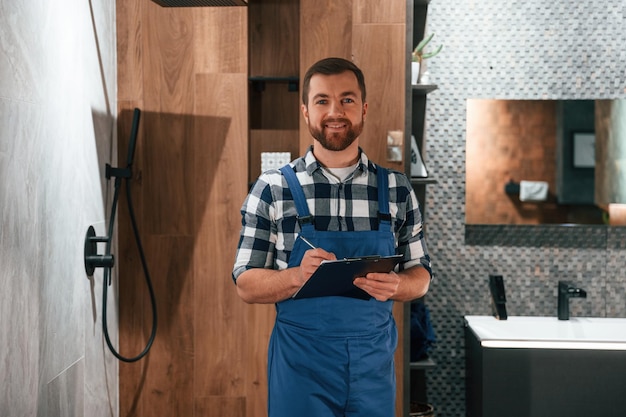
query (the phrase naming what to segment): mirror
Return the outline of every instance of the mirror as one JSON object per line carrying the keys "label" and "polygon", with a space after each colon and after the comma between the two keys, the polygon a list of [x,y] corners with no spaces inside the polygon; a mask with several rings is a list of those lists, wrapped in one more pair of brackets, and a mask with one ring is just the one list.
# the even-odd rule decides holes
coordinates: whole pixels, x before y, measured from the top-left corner
{"label": "mirror", "polygon": [[[468,99],[466,124],[466,225],[608,224],[608,205],[598,206],[596,193],[597,175],[604,172],[604,166],[596,166],[596,162],[601,155],[596,155],[596,149],[600,152],[609,147],[603,145],[597,146],[598,140],[606,145],[606,131],[600,122],[598,129],[601,139],[596,139],[596,118],[601,118],[607,103],[612,104],[612,100],[524,100]],[[602,178],[600,189],[606,181]],[[614,160],[608,165],[615,166]]]}

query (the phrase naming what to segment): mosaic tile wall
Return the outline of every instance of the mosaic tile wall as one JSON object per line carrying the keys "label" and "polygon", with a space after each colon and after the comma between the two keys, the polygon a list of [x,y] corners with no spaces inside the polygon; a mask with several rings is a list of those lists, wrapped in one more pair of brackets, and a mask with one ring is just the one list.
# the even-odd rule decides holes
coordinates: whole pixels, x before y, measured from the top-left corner
{"label": "mosaic tile wall", "polygon": [[438,367],[427,372],[428,398],[437,410],[437,416],[465,416],[463,315],[490,314],[487,280],[490,273],[502,274],[505,280],[508,315],[556,315],[557,301],[556,296],[557,280],[572,280],[587,290],[588,298],[576,300],[571,304],[571,315],[626,317],[626,233],[623,228],[611,229],[595,226],[577,226],[567,230],[551,229],[547,226],[465,227],[465,102],[467,98],[558,99],[626,98],[626,33],[623,28],[626,15],[626,2],[622,0],[555,0],[548,2],[541,0],[431,0],[429,8],[427,31],[436,33],[435,40],[444,44],[444,52],[427,62],[430,78],[439,88],[428,96],[426,162],[439,183],[428,188],[426,205],[429,245],[437,276],[426,299],[439,341],[431,354]]}

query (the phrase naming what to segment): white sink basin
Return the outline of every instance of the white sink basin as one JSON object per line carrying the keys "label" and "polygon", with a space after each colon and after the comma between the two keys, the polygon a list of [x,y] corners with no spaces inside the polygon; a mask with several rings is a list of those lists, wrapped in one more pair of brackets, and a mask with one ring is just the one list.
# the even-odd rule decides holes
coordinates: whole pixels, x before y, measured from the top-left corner
{"label": "white sink basin", "polygon": [[562,322],[555,317],[533,317],[518,316],[510,317],[506,320],[499,320],[491,316],[465,316],[466,323],[484,347],[579,349],[626,350],[626,318],[573,318]]}

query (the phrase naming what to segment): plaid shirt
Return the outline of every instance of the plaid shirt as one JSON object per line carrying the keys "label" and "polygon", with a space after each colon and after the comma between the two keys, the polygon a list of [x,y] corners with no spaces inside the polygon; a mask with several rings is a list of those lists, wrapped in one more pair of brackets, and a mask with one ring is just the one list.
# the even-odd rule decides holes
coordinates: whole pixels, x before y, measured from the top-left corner
{"label": "plaid shirt", "polygon": [[[255,268],[286,269],[291,251],[300,229],[297,219],[297,211],[285,178],[279,170],[269,170],[260,175],[242,206],[242,228],[233,271],[233,280],[247,269]],[[315,158],[311,146],[305,156],[295,160],[291,164],[302,187],[317,231],[361,231],[378,229],[378,203],[376,165],[361,151],[358,165],[354,173],[342,182],[326,172]],[[395,238],[396,253],[405,255],[399,269],[405,269],[421,263],[431,274],[431,266],[423,233],[422,222],[417,199],[408,178],[400,172],[389,170],[389,206]]]}

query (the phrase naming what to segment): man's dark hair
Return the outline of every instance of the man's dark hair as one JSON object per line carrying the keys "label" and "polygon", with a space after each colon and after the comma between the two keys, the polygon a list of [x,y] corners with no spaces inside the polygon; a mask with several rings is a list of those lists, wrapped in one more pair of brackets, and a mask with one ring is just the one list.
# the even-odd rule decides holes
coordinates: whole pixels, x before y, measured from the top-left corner
{"label": "man's dark hair", "polygon": [[355,74],[362,96],[362,101],[365,102],[366,98],[366,90],[364,76],[361,70],[352,62],[342,58],[331,57],[320,60],[311,66],[306,73],[303,80],[302,97],[302,101],[304,105],[308,105],[308,96],[310,88],[310,80],[314,74],[333,75],[341,74],[346,71],[351,71]]}

